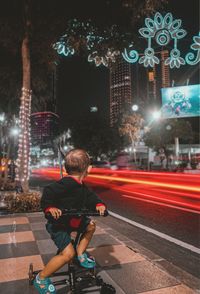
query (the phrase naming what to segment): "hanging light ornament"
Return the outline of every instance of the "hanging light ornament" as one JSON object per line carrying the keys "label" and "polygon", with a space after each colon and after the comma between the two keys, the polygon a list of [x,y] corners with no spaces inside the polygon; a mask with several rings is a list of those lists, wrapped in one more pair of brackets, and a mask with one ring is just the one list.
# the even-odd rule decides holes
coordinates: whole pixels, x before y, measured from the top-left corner
{"label": "hanging light ornament", "polygon": [[157,12],[152,20],[151,18],[145,18],[145,27],[139,29],[140,35],[146,39],[148,44],[143,54],[139,53],[136,49],[133,48],[132,44],[128,51],[126,48],[122,54],[122,55],[125,60],[130,63],[134,63],[138,62],[146,67],[154,67],[155,64],[159,64],[160,62],[159,57],[155,56],[156,52],[152,46],[153,39],[158,45],[163,47],[169,45],[170,42],[173,42],[173,48],[170,52],[170,56],[165,60],[165,65],[169,65],[171,69],[172,68],[178,68],[182,65],[188,64],[193,65],[197,64],[200,60],[200,35],[193,37],[194,43],[190,48],[197,51],[196,59],[194,53],[188,53],[185,58],[181,57],[181,52],[178,48],[178,41],[186,36],[187,32],[181,28],[182,22],[180,19],[173,19],[172,13],[168,13],[164,16]]}
{"label": "hanging light ornament", "polygon": [[[160,62],[153,47],[153,42],[162,47],[169,46],[170,43],[173,43],[173,47],[170,52],[170,56],[165,61],[165,65],[167,65],[171,68],[178,68],[181,66],[186,64],[195,65],[200,61],[200,35],[192,37],[194,42],[190,47],[196,52],[196,56],[191,52],[186,55],[185,58],[181,57],[181,52],[178,48],[178,41],[186,36],[187,32],[181,28],[182,22],[180,19],[173,19],[172,13],[167,13],[164,17],[158,11],[153,18],[145,18],[145,27],[139,29],[139,34],[147,40],[147,48],[144,49],[144,53],[140,53],[133,47],[133,43],[130,39],[131,37],[129,33],[121,33],[118,26],[114,25],[107,29],[100,31],[89,22],[80,22],[76,19],[69,21],[65,34],[53,46],[57,53],[66,56],[71,56],[76,53],[85,52],[87,53],[89,62],[94,62],[96,66],[104,65],[104,66],[108,67],[110,63],[115,62],[117,56],[123,51],[122,55],[125,60],[130,63],[134,63],[138,62],[146,67],[154,67],[155,64],[159,64]],[[125,48],[129,46],[128,50]]]}
{"label": "hanging light ornament", "polygon": [[76,53],[85,52],[88,56],[88,62],[94,62],[96,66],[104,65],[104,66],[108,67],[110,63],[115,62],[116,58],[120,53],[120,50],[115,49],[120,45],[123,49],[125,43],[127,43],[125,36],[118,33],[118,27],[114,25],[107,30],[100,31],[89,21],[85,23],[84,22],[80,22],[76,19],[75,19],[68,22],[68,25],[64,35],[60,38],[61,39],[52,46],[57,52],[58,54],[70,57]]}
{"label": "hanging light ornament", "polygon": [[196,59],[194,53],[190,52],[186,55],[186,62],[190,65],[195,65],[200,62],[200,31],[198,36],[194,36],[193,39],[194,43],[189,47],[195,51],[196,51],[197,55],[196,53]]}

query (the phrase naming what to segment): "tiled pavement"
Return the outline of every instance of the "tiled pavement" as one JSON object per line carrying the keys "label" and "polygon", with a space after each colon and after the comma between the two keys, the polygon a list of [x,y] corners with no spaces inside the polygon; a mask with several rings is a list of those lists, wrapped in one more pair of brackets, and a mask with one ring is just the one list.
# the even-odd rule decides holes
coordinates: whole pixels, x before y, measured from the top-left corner
{"label": "tiled pavement", "polygon": [[[109,216],[106,223],[97,218],[97,230],[92,240],[88,251],[95,256],[98,266],[99,273],[105,282],[112,284],[116,289],[116,294],[133,294],[137,293],[146,294],[185,294],[200,293],[199,290],[193,290],[182,283],[177,279],[169,274],[150,259],[130,246],[127,246],[129,239],[113,230],[109,226]],[[33,263],[35,270],[41,269],[46,262],[55,254],[56,248],[45,229],[45,220],[42,213],[31,213],[27,214],[19,214],[0,217],[0,293],[5,294],[31,294],[36,293],[35,289],[28,282],[28,272],[29,264]],[[58,286],[58,294],[67,293],[67,289],[63,286]],[[87,293],[100,293],[94,290]]]}

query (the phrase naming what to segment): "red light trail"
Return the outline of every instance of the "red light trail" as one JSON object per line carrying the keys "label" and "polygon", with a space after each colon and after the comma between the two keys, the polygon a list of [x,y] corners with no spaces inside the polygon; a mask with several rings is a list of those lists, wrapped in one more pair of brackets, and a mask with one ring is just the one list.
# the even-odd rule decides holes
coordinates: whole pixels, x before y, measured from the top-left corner
{"label": "red light trail", "polygon": [[[164,206],[171,207],[200,214],[200,175],[195,175],[161,172],[150,172],[122,170],[92,169],[92,173],[86,178],[86,183],[97,186],[104,186],[121,193],[121,197],[129,199],[129,200],[134,199],[141,201],[148,202]],[[60,172],[58,168],[42,168],[44,169],[33,170],[34,175],[39,175],[46,178],[58,180],[60,176]]]}

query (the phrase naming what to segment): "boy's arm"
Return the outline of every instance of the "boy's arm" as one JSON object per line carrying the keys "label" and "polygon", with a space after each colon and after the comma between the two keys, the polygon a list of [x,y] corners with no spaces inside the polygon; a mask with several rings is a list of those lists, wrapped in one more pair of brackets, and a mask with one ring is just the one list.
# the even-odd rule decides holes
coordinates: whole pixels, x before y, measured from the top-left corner
{"label": "boy's arm", "polygon": [[106,208],[105,204],[101,203],[98,203],[96,206],[96,210],[98,211],[100,215],[104,215],[104,213],[106,209]]}
{"label": "boy's arm", "polygon": [[50,212],[52,216],[56,219],[57,219],[61,216],[62,212],[61,210],[56,207],[54,191],[48,186],[46,186],[43,191],[43,193],[41,199],[41,207],[44,212],[45,213]]}
{"label": "boy's arm", "polygon": [[90,190],[86,187],[87,198],[86,203],[86,207],[89,209],[95,210],[99,211],[99,212],[101,215],[105,213],[104,212],[106,208],[105,202],[104,204],[103,202],[97,195],[97,194]]}
{"label": "boy's arm", "polygon": [[55,197],[52,190],[49,186],[45,186],[47,187],[44,187],[41,199],[41,204],[40,202],[42,210],[45,212],[46,209],[50,207],[55,207]]}

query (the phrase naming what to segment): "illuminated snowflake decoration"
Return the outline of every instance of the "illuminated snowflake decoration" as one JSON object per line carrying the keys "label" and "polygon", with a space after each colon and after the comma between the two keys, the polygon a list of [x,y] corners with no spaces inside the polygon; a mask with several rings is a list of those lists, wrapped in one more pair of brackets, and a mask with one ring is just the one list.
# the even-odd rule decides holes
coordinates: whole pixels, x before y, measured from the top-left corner
{"label": "illuminated snowflake decoration", "polygon": [[168,13],[163,17],[158,11],[155,15],[154,19],[146,18],[145,21],[146,28],[139,29],[139,33],[148,40],[148,47],[145,51],[143,56],[139,58],[139,63],[144,63],[145,67],[149,66],[153,67],[154,65],[159,63],[159,59],[154,55],[154,51],[151,46],[153,38],[157,44],[161,46],[165,46],[169,44],[173,39],[174,43],[174,49],[170,51],[170,56],[165,62],[166,65],[170,65],[171,68],[175,67],[179,68],[181,64],[185,64],[185,60],[180,57],[180,52],[177,48],[177,40],[183,38],[187,34],[185,30],[181,29],[182,21],[179,19],[174,21],[171,13]]}
{"label": "illuminated snowflake decoration", "polygon": [[127,49],[126,48],[122,54],[123,58],[128,62],[130,63],[134,63],[138,61],[139,57],[139,55],[137,51],[133,49],[132,50],[133,45],[130,45],[129,48],[130,48],[129,53]]}
{"label": "illuminated snowflake decoration", "polygon": [[145,38],[149,41],[153,38],[154,38],[157,44],[161,46],[166,46],[171,40],[172,39],[177,40],[183,38],[187,34],[185,30],[181,29],[181,26],[182,22],[180,19],[176,20],[173,20],[173,17],[171,13],[167,13],[164,17],[158,12],[155,14],[154,21],[150,18],[146,18],[145,21],[146,28],[143,28],[139,29],[139,33]]}
{"label": "illuminated snowflake decoration", "polygon": [[67,28],[65,34],[61,37],[59,41],[54,44],[53,47],[57,52],[58,54],[66,56],[71,56],[75,54],[76,52],[92,50],[95,44],[100,42],[102,41],[102,37],[97,35],[96,30],[96,28],[92,25],[90,21],[86,22],[87,23],[81,22],[80,23],[77,19],[73,19],[68,22]]}
{"label": "illuminated snowflake decoration", "polygon": [[53,47],[57,52],[59,54],[64,56],[69,57],[77,53],[86,53],[88,57],[88,61],[93,63],[97,66],[102,65],[108,67],[112,63],[116,62],[116,57],[120,55],[120,53],[123,49],[128,43],[127,39],[130,34],[120,34],[119,29],[116,25],[112,25],[112,26],[104,30],[100,30],[96,27],[92,25],[91,21],[85,22],[81,22],[76,19],[73,19],[68,22],[67,28],[64,35],[60,37],[59,41],[54,44]]}
{"label": "illuminated snowflake decoration", "polygon": [[120,54],[120,52],[115,50],[108,49],[106,54],[103,56],[99,56],[99,53],[96,51],[95,51],[90,54],[89,53],[88,60],[90,62],[94,62],[96,66],[104,65],[104,66],[108,67],[109,65],[109,63],[117,61],[116,60],[116,56],[119,56]]}
{"label": "illuminated snowflake decoration", "polygon": [[146,49],[144,53],[145,53],[145,55],[141,57],[140,56],[139,63],[141,64],[143,63],[145,67],[152,66],[150,67],[154,67],[155,64],[159,64],[159,59],[155,56],[154,49],[149,47],[149,48]]}
{"label": "illuminated snowflake decoration", "polygon": [[180,56],[180,51],[177,49],[172,49],[170,53],[170,57],[169,57],[165,60],[165,64],[170,66],[170,68],[175,68],[173,67],[179,68],[180,66],[185,64],[185,60],[181,57]]}
{"label": "illuminated snowflake decoration", "polygon": [[187,54],[185,58],[187,63],[191,65],[196,65],[199,61],[200,63],[200,31],[198,36],[194,36],[193,39],[194,43],[190,46],[193,50],[197,51],[196,58],[195,57],[194,53],[191,52]]}
{"label": "illuminated snowflake decoration", "polygon": [[74,54],[75,52],[74,48],[72,47],[68,44],[68,46],[66,46],[66,42],[64,40],[60,40],[60,41],[54,44],[53,47],[57,52],[58,54],[66,56],[70,56]]}
{"label": "illuminated snowflake decoration", "polygon": [[[107,67],[116,61],[116,57],[122,53],[123,58],[130,63],[137,63],[142,64],[146,67],[153,67],[161,62],[160,60],[156,55],[161,52],[154,49],[153,46],[153,41],[157,48],[159,46],[163,47],[168,46],[173,47],[169,53],[169,57],[164,60],[165,64],[171,68],[181,68],[179,67],[186,64],[195,65],[200,61],[200,34],[193,37],[193,44],[189,47],[196,53],[190,52],[186,54],[185,58],[181,57],[181,52],[178,48],[178,41],[186,36],[187,32],[181,28],[183,22],[179,19],[173,19],[172,13],[167,13],[164,17],[158,11],[153,18],[145,18],[145,27],[139,29],[139,33],[147,42],[147,48],[145,48],[143,53],[139,53],[134,47],[129,33],[120,33],[120,29],[115,25],[105,30],[100,30],[96,27],[92,25],[91,21],[85,22],[81,22],[75,19],[69,21],[64,35],[52,46],[59,54],[68,57],[78,53],[86,53],[88,57],[88,61],[93,63],[97,66],[103,65]],[[124,50],[128,46],[130,47]]]}
{"label": "illuminated snowflake decoration", "polygon": [[126,48],[122,54],[122,55],[125,60],[130,63],[134,63],[138,62],[146,67],[153,67],[161,62],[156,55],[156,53],[152,46],[153,41],[158,45],[163,47],[173,43],[173,48],[170,52],[170,56],[165,60],[165,65],[167,65],[171,68],[180,68],[180,66],[185,64],[196,65],[200,60],[200,35],[193,38],[194,43],[191,45],[191,49],[197,51],[196,58],[194,53],[188,53],[185,58],[181,57],[181,52],[177,47],[178,41],[186,36],[187,32],[181,28],[182,22],[180,19],[173,19],[172,13],[168,13],[163,17],[158,11],[152,20],[151,18],[145,18],[145,27],[139,29],[139,34],[147,40],[148,45],[143,54],[139,54],[139,52],[131,45],[128,51]]}

